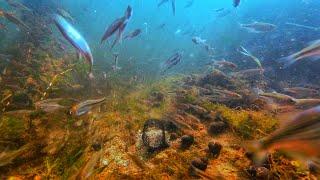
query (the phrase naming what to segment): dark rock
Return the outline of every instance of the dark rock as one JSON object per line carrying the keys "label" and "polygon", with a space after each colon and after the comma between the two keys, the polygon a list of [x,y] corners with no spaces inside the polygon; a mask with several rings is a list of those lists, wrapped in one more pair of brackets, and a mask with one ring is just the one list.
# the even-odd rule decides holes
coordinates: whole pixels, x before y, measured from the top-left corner
{"label": "dark rock", "polygon": [[210,123],[208,130],[208,133],[212,135],[218,135],[225,132],[226,131],[228,127],[227,123],[226,123],[222,121],[217,121],[219,122],[214,122]]}
{"label": "dark rock", "polygon": [[100,143],[93,143],[91,147],[92,147],[94,151],[99,151],[102,147]]}
{"label": "dark rock", "polygon": [[183,149],[188,149],[194,142],[194,137],[190,135],[185,135],[181,137],[181,141],[180,148]]}
{"label": "dark rock", "polygon": [[204,158],[194,158],[196,159],[192,160],[191,165],[194,167],[203,171],[205,171],[208,165],[208,160]]}
{"label": "dark rock", "polygon": [[263,167],[260,167],[250,166],[248,170],[247,168],[247,171],[250,175],[251,176],[258,179],[269,179],[270,172],[267,168]]}
{"label": "dark rock", "polygon": [[159,120],[154,119],[150,119],[146,121],[143,128],[142,136],[142,140],[144,145],[147,149],[148,152],[153,153],[153,152],[162,150],[168,147],[170,147],[169,146],[166,140],[165,129],[164,122]]}
{"label": "dark rock", "polygon": [[210,155],[214,157],[218,157],[219,156],[222,149],[222,145],[220,143],[216,142],[210,142],[208,145]]}
{"label": "dark rock", "polygon": [[177,132],[179,129],[178,125],[174,122],[170,120],[166,121],[164,121],[165,130],[169,132]]}

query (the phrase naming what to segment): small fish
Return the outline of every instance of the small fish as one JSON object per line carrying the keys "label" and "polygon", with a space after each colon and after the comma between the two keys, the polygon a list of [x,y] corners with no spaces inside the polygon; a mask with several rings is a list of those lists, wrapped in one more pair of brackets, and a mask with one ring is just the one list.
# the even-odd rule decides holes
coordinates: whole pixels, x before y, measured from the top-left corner
{"label": "small fish", "polygon": [[237,69],[238,66],[235,64],[231,62],[224,60],[220,61],[215,61],[214,64],[215,65],[219,67],[220,68],[226,68],[233,69]]}
{"label": "small fish", "polygon": [[50,99],[39,101],[35,103],[35,108],[39,110],[41,110],[45,112],[50,113],[58,111],[66,108],[66,107],[59,104],[59,102],[63,100],[62,98],[58,98],[54,99]]}
{"label": "small fish", "polygon": [[284,64],[284,68],[286,68],[293,64],[295,64],[294,63],[306,58],[313,57],[318,58],[320,55],[320,40],[315,40],[317,41],[312,42],[309,46],[294,54],[280,60],[280,62]]}
{"label": "small fish", "polygon": [[174,17],[175,16],[176,12],[175,0],[171,0],[171,4]]}
{"label": "small fish", "polygon": [[114,58],[114,66],[113,64],[112,68],[115,73],[117,70],[121,70],[121,67],[118,67],[118,63],[119,55],[118,53],[115,53],[113,54]]}
{"label": "small fish", "polygon": [[319,122],[320,114],[320,106],[319,106],[306,110],[300,113],[266,138],[260,140],[247,143],[246,148],[251,152],[255,154],[254,159],[256,163],[260,163],[266,156],[269,151],[278,150],[285,152],[289,155],[300,160],[310,160],[314,158],[316,159],[320,157],[320,120]]}
{"label": "small fish", "polygon": [[206,40],[202,39],[199,37],[193,37],[192,40],[192,42],[198,45],[199,44],[203,44],[201,45],[206,44]]}
{"label": "small fish", "polygon": [[70,15],[70,13],[63,9],[62,8],[58,8],[57,11],[58,14],[67,19],[74,23],[75,22],[74,18]]}
{"label": "small fish", "polygon": [[137,29],[133,31],[125,36],[124,39],[130,39],[135,37],[141,34],[142,30],[141,32],[141,29]]}
{"label": "small fish", "polygon": [[123,33],[127,25],[127,24],[131,18],[132,14],[133,14],[133,10],[132,10],[131,6],[128,6],[123,17],[117,20],[110,26],[109,27],[103,37],[101,41],[101,43],[109,37],[113,35],[116,31],[116,37],[111,46],[112,49],[118,42],[121,42]]}
{"label": "small fish", "polygon": [[251,52],[250,52],[242,46],[240,46],[242,50],[239,51],[240,53],[251,58],[256,63],[260,69],[263,69],[262,66],[261,62],[257,57],[253,56]]}
{"label": "small fish", "polygon": [[161,24],[156,28],[159,29],[163,29],[166,25],[167,24],[163,23]]}
{"label": "small fish", "polygon": [[8,20],[15,24],[19,27],[21,27],[26,30],[29,31],[30,29],[30,27],[29,27],[23,22],[19,19],[12,13],[7,13],[9,12],[2,11],[4,17]]}
{"label": "small fish", "polygon": [[83,56],[90,65],[89,76],[90,80],[94,78],[92,70],[93,70],[93,58],[90,47],[86,41],[78,31],[60,15],[56,14],[54,16],[54,21],[57,27],[62,34],[69,42],[73,47],[77,49],[79,55]]}
{"label": "small fish", "polygon": [[226,9],[224,8],[221,8],[213,10],[216,12],[220,12]]}
{"label": "small fish", "polygon": [[299,108],[309,108],[313,107],[318,106],[320,105],[320,99],[295,99],[295,106]]}
{"label": "small fish", "polygon": [[162,74],[166,72],[166,71],[170,69],[174,66],[178,64],[180,62],[181,62],[182,57],[182,53],[178,52],[174,54],[169,58],[168,59],[165,63],[165,67],[163,71],[162,70]]}
{"label": "small fish", "polygon": [[319,95],[319,91],[318,90],[304,87],[294,87],[290,88],[284,88],[283,90],[284,92],[294,96],[297,98],[300,97],[310,97]]}
{"label": "small fish", "polygon": [[170,0],[162,0],[158,3],[158,7],[159,7],[165,3],[166,3]]}
{"label": "small fish", "polygon": [[265,33],[270,32],[276,29],[276,25],[268,23],[260,22],[252,22],[254,23],[246,24],[240,24],[241,27],[246,29],[250,32],[255,33]]}
{"label": "small fish", "polygon": [[271,98],[271,99],[276,101],[277,103],[284,104],[296,104],[296,99],[288,95],[275,92],[271,92],[273,93],[262,93],[258,95],[269,98]]}
{"label": "small fish", "polygon": [[112,25],[109,25],[103,36],[101,40],[101,43],[103,43],[103,41],[108,40],[108,38],[112,36],[117,30],[118,32],[118,30],[125,20],[125,19],[126,18],[122,17],[117,19],[112,23],[110,24]]}
{"label": "small fish", "polygon": [[233,5],[234,7],[238,7],[240,4],[240,0],[233,0]]}
{"label": "small fish", "polygon": [[[171,2],[172,10],[174,16],[176,11],[175,0],[170,0]],[[162,0],[158,3],[158,7],[159,7],[165,3],[169,2],[169,0]]]}
{"label": "small fish", "polygon": [[100,99],[92,100],[88,100],[81,102],[78,104],[74,106],[70,109],[70,114],[76,116],[81,116],[87,114],[93,107],[98,105],[102,103],[106,100],[106,98],[102,98]]}
{"label": "small fish", "polygon": [[189,0],[184,7],[185,8],[189,8],[194,4],[194,0]]}
{"label": "small fish", "polygon": [[257,69],[249,69],[240,71],[233,74],[233,77],[238,78],[245,78],[254,77],[258,75],[263,75],[264,69],[260,69],[261,68]]}
{"label": "small fish", "polygon": [[21,3],[13,0],[6,0],[7,3],[12,7],[14,7],[24,11],[28,11],[31,12],[32,10],[24,5],[24,4]]}
{"label": "small fish", "polygon": [[222,18],[230,14],[232,11],[228,9],[221,11],[219,11],[216,16],[218,18]]}

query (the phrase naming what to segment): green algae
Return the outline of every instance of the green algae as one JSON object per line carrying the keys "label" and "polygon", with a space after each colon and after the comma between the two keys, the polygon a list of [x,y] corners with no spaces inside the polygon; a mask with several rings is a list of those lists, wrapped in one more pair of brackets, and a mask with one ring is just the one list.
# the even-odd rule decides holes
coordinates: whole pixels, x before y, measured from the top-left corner
{"label": "green algae", "polygon": [[214,111],[220,113],[223,118],[231,125],[233,130],[241,137],[245,139],[257,139],[263,137],[272,132],[279,126],[279,121],[270,115],[262,112],[247,110],[237,110],[229,108],[224,105],[207,102],[201,105],[210,111]]}

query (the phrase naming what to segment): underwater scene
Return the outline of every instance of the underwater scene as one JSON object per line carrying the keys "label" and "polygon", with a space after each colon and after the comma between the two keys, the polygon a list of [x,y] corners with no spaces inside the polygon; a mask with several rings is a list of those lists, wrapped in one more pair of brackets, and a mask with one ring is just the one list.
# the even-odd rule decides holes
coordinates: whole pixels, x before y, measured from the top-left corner
{"label": "underwater scene", "polygon": [[203,179],[208,180],[227,179],[320,179],[320,0],[0,0],[0,179],[18,180],[23,179],[155,179]]}

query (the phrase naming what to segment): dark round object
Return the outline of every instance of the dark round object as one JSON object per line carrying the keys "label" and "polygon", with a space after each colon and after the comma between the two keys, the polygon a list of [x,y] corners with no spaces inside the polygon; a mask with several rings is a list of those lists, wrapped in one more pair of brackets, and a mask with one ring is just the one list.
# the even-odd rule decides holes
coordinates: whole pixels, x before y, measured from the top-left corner
{"label": "dark round object", "polygon": [[92,147],[94,151],[99,151],[102,147],[100,143],[94,143],[93,145],[92,143]]}
{"label": "dark round object", "polygon": [[168,144],[166,141],[164,122],[156,119],[150,119],[146,121],[143,128],[142,136],[142,140],[144,145],[147,149],[147,151],[151,153],[157,151],[161,150],[170,146]]}
{"label": "dark round object", "polygon": [[223,133],[227,130],[228,126],[227,123],[226,123],[222,121],[217,121],[219,122],[212,122],[209,126],[208,130],[209,134],[214,135],[218,135]]}
{"label": "dark round object", "polygon": [[181,137],[181,141],[180,148],[182,149],[186,149],[190,147],[194,142],[194,137],[190,135],[185,135]]}
{"label": "dark round object", "polygon": [[208,160],[204,158],[194,158],[196,159],[192,160],[192,163],[191,161],[192,166],[203,171],[205,171],[207,167],[208,163]]}
{"label": "dark round object", "polygon": [[214,156],[212,157],[217,157],[219,156],[222,149],[222,145],[220,143],[216,142],[210,142],[208,145],[210,155]]}
{"label": "dark round object", "polygon": [[170,120],[166,120],[168,121],[164,121],[165,130],[169,132],[176,132],[180,129],[179,128],[176,123]]}

